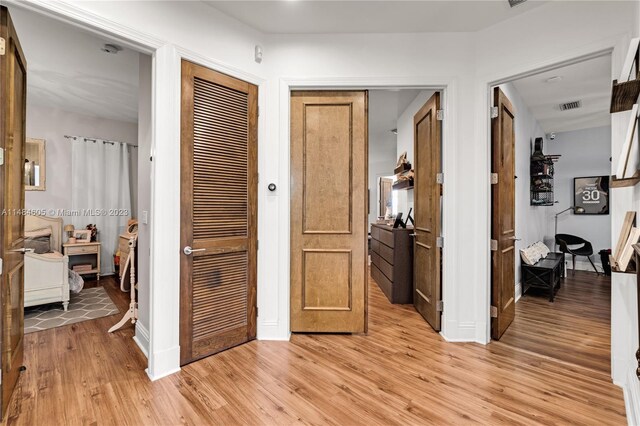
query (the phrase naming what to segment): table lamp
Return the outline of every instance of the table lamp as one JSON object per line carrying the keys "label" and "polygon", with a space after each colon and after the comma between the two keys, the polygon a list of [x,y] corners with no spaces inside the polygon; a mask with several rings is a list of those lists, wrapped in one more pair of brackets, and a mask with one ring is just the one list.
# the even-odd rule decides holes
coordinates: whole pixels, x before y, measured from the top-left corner
{"label": "table lamp", "polygon": [[74,225],[70,224],[64,226],[64,230],[67,234],[69,243],[73,243],[76,241],[72,241],[72,239],[75,240],[75,238],[73,238],[73,233],[75,230]]}

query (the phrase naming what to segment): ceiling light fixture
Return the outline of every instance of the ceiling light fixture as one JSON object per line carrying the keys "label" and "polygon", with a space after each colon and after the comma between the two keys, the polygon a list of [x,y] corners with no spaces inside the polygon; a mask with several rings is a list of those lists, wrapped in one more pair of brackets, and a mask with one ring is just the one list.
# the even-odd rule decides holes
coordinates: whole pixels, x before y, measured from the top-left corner
{"label": "ceiling light fixture", "polygon": [[106,44],[101,48],[101,52],[102,51],[109,54],[116,54],[122,50],[122,47],[119,46],[114,44]]}
{"label": "ceiling light fixture", "polygon": [[561,76],[553,76],[545,80],[546,83],[555,83],[560,81],[564,78]]}
{"label": "ceiling light fixture", "polygon": [[510,7],[512,7],[512,8],[521,4],[527,1],[528,0],[508,0]]}

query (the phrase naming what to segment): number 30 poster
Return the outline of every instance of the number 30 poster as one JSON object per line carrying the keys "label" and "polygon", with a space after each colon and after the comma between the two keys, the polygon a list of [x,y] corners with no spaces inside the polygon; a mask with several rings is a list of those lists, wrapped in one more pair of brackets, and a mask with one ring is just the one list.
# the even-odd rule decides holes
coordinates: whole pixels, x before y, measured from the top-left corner
{"label": "number 30 poster", "polygon": [[597,176],[595,177],[586,177],[574,178],[574,210],[575,214],[585,214],[598,215],[609,214],[609,176]]}

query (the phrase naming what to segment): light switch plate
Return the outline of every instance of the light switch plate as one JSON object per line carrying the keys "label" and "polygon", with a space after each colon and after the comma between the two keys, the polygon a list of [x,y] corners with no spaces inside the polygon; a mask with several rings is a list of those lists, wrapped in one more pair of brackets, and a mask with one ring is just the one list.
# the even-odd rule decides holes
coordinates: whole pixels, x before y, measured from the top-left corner
{"label": "light switch plate", "polygon": [[148,224],[148,211],[142,211],[142,223],[144,224]]}

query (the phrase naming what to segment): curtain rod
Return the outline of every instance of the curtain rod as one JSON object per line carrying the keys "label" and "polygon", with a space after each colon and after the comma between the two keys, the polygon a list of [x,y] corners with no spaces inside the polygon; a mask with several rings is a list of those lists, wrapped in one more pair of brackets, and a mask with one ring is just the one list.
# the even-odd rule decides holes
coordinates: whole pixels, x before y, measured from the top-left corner
{"label": "curtain rod", "polygon": [[108,143],[113,145],[118,144],[124,144],[129,146],[133,148],[138,148],[138,146],[124,142],[107,140],[90,138],[82,137],[78,137],[74,136],[64,135],[64,138],[69,139],[76,140],[80,139],[81,140],[87,141],[96,142],[100,140],[104,143]]}

